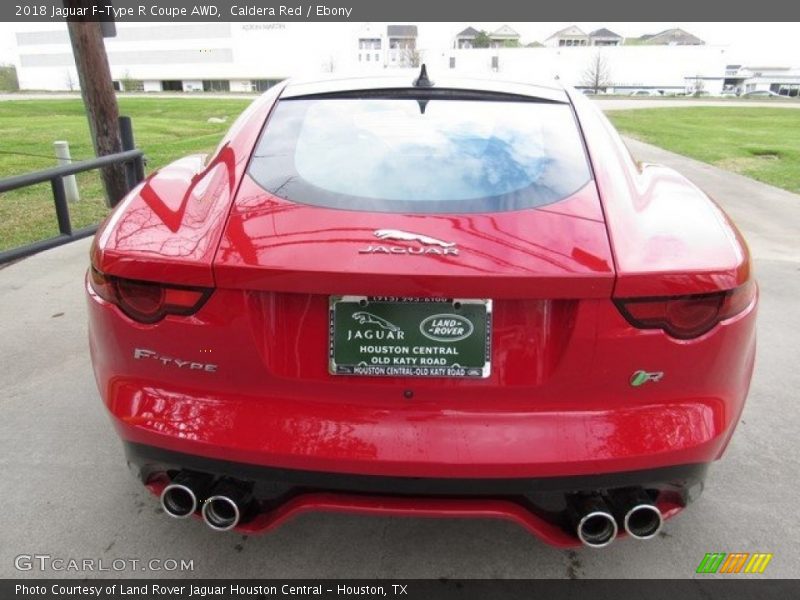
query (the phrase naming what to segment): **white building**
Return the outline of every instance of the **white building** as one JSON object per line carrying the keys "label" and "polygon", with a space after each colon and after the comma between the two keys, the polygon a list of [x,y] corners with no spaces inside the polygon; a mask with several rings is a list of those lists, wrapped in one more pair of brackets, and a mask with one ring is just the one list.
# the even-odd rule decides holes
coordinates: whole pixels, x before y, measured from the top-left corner
{"label": "white building", "polygon": [[781,96],[794,97],[800,96],[800,68],[769,66],[758,66],[726,65],[725,70],[717,73],[702,72],[686,78],[686,90],[688,94],[699,93],[706,93],[710,95],[718,95],[724,92],[739,95],[754,92],[770,92]]}
{"label": "white building", "polygon": [[[278,81],[291,75],[339,69],[342,63],[353,62],[346,52],[353,41],[351,36],[322,48],[313,48],[313,40],[329,26],[323,23],[117,23],[117,36],[105,40],[112,76],[117,86],[127,85],[143,91],[178,91],[191,92],[214,91],[261,91]],[[61,23],[36,23],[31,30],[17,33],[17,71],[21,90],[57,90],[78,89],[78,79],[66,26]]]}
{"label": "white building", "polygon": [[723,74],[728,60],[727,48],[719,46],[624,46],[596,47],[586,46],[573,47],[511,48],[487,49],[450,49],[443,55],[425,56],[433,80],[436,72],[443,69],[461,73],[496,73],[504,78],[519,80],[557,78],[564,83],[578,87],[589,87],[588,74],[596,60],[598,53],[602,56],[609,85],[604,86],[606,91],[625,94],[635,90],[644,89],[662,93],[685,93],[687,77],[699,74]]}
{"label": "white building", "polygon": [[[728,88],[743,92],[763,89],[794,96],[800,83],[797,70],[786,67],[744,67],[730,64],[737,59],[746,66],[745,57],[736,57],[727,46],[697,45],[614,45],[616,33],[601,29],[587,35],[575,26],[561,31],[548,40],[549,47],[520,47],[518,33],[506,25],[488,34],[498,47],[482,48],[470,47],[479,30],[471,27],[449,35],[426,35],[426,27],[411,24],[241,23],[117,23],[117,37],[105,39],[112,74],[117,86],[149,92],[261,91],[285,77],[324,72],[373,72],[394,67],[410,67],[425,61],[434,82],[438,73],[445,72],[463,75],[496,74],[504,79],[525,80],[557,77],[564,83],[587,88],[587,72],[600,52],[607,71],[606,91],[622,93],[643,89],[664,93],[691,93],[695,81],[703,81],[704,90],[715,95]],[[29,24],[31,29],[16,34],[18,76],[22,90],[56,90],[77,89],[78,81],[66,26],[58,23]]]}
{"label": "white building", "polygon": [[419,63],[419,58],[417,52],[417,42],[418,30],[416,25],[376,25],[368,22],[357,32],[357,68],[361,70],[372,70],[393,67],[409,67]]}

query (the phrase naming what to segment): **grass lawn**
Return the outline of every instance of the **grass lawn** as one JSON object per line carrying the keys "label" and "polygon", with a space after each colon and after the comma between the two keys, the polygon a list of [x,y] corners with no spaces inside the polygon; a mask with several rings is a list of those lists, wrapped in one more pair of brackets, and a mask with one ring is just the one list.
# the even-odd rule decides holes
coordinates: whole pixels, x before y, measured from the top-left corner
{"label": "grass lawn", "polygon": [[[248,106],[252,99],[176,99],[124,97],[119,99],[120,114],[131,116],[137,145],[144,150],[147,160],[147,173],[187,154],[212,151],[237,115]],[[0,178],[55,166],[52,142],[58,140],[68,140],[74,161],[94,157],[87,121],[81,100],[25,100],[0,102]],[[46,183],[0,195],[0,250],[58,235],[50,185]],[[108,214],[98,171],[91,171],[77,176],[82,200],[70,206],[73,228],[97,224]],[[228,116],[224,124],[207,123],[207,118]]]}
{"label": "grass lawn", "polygon": [[691,107],[640,109],[625,111],[611,111],[606,113],[621,133],[658,146],[796,193],[800,193],[800,109],[752,107],[733,107]]}
{"label": "grass lawn", "polygon": [[[795,192],[800,194],[800,110],[753,107],[687,107],[644,109],[610,112],[609,117],[624,134]],[[230,124],[252,99],[202,99],[121,97],[119,101],[121,113],[132,117],[137,145],[146,152],[148,172],[186,154],[212,151]],[[93,154],[86,118],[81,100],[27,100],[0,102],[0,178],[54,166],[52,141],[69,140],[73,159],[90,158]],[[0,251],[58,234],[49,183],[0,195]],[[96,224],[107,214],[98,172],[89,172],[78,176],[81,201],[70,206],[74,228]],[[224,124],[207,123],[207,118],[228,116]]]}

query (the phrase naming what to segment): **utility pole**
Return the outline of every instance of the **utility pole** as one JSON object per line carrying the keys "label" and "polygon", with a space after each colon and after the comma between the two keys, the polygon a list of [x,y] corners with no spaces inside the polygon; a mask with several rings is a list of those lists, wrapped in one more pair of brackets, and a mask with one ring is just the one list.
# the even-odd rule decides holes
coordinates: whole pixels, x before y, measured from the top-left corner
{"label": "utility pole", "polygon": [[[118,118],[119,112],[104,44],[101,23],[91,21],[69,20],[68,27],[83,100],[88,120],[96,156],[108,155],[122,151]],[[127,193],[128,189],[123,165],[112,165],[101,170],[108,205],[113,206]],[[91,6],[92,0],[63,0],[64,7],[71,8]]]}

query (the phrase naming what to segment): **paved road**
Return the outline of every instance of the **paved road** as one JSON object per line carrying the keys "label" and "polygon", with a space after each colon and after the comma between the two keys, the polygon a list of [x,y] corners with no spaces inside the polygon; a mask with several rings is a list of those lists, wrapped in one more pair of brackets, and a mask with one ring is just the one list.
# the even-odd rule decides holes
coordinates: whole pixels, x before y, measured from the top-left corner
{"label": "paved road", "polygon": [[[560,551],[547,547],[512,524],[492,521],[397,519],[335,515],[305,515],[269,535],[254,537],[215,533],[199,522],[179,522],[168,518],[125,468],[121,447],[100,405],[87,356],[82,277],[88,258],[88,240],[59,248],[0,270],[0,365],[0,471],[3,475],[3,497],[0,503],[0,577],[40,575],[15,571],[14,556],[35,553],[80,558],[194,559],[194,576],[269,577],[690,577],[704,553],[711,551],[762,551],[775,553],[765,577],[797,577],[800,573],[798,553],[797,475],[800,470],[800,412],[795,407],[800,382],[797,355],[800,327],[800,261],[797,233],[800,229],[800,197],[639,143],[630,143],[636,156],[676,166],[715,196],[740,224],[752,243],[762,295],[759,326],[760,350],[749,403],[726,457],[712,469],[704,497],[667,526],[659,538],[650,542],[621,541],[603,550]],[[145,576],[153,573],[126,571],[125,576]]]}
{"label": "paved road", "polygon": [[603,111],[657,108],[688,107],[759,107],[782,108],[800,108],[800,100],[778,98],[770,100],[736,99],[702,99],[680,98],[671,99],[667,98],[611,98],[595,97],[594,99]]}

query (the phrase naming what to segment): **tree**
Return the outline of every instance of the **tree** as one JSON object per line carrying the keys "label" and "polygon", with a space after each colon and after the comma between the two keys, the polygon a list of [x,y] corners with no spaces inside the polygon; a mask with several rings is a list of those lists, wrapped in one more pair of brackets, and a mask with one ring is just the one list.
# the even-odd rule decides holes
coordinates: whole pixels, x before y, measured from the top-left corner
{"label": "tree", "polygon": [[126,69],[124,76],[120,79],[121,87],[122,87],[121,91],[126,92],[137,92],[143,90],[143,86],[141,81],[131,77],[130,71]]}
{"label": "tree", "polygon": [[19,85],[15,66],[8,64],[0,64],[0,90],[5,91],[19,91]]}
{"label": "tree", "polygon": [[700,75],[696,75],[693,85],[693,90],[692,94],[697,97],[702,95],[705,89],[705,85],[704,81]]}
{"label": "tree", "polygon": [[473,48],[487,48],[491,47],[491,39],[489,35],[485,30],[480,30],[473,40]]}
{"label": "tree", "polygon": [[329,55],[322,65],[322,71],[326,73],[334,73],[336,70],[336,63],[335,59],[333,55]]}
{"label": "tree", "polygon": [[605,89],[611,85],[610,74],[606,57],[602,53],[598,51],[594,56],[584,72],[581,84],[591,89],[596,94]]}
{"label": "tree", "polygon": [[401,57],[401,62],[402,66],[411,67],[415,68],[421,66],[421,54],[419,50],[414,47],[408,47],[403,50]]}
{"label": "tree", "polygon": [[64,82],[66,86],[69,91],[74,91],[76,83],[70,71],[68,69],[65,73],[65,77]]}

